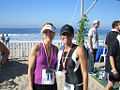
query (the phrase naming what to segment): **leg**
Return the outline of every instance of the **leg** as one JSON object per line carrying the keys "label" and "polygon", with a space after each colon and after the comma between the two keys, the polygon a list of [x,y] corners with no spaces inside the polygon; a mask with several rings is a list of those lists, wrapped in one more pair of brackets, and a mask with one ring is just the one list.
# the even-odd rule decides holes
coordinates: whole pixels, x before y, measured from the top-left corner
{"label": "leg", "polygon": [[94,64],[96,61],[96,57],[97,49],[94,49],[93,53],[94,55]]}
{"label": "leg", "polygon": [[108,83],[105,89],[106,90],[112,90],[112,88],[114,84],[114,82],[110,81],[109,78],[109,72],[108,75]]}
{"label": "leg", "polygon": [[92,72],[94,69],[94,55],[89,52],[91,51],[89,51],[88,64],[88,72]]}
{"label": "leg", "polygon": [[108,77],[107,79],[108,74],[109,73],[105,72],[104,79],[104,83],[106,83],[107,85],[108,81]]}
{"label": "leg", "polygon": [[114,84],[114,82],[108,80],[108,83],[105,89],[106,90],[112,90],[112,88]]}
{"label": "leg", "polygon": [[119,83],[119,90],[120,90],[120,81]]}

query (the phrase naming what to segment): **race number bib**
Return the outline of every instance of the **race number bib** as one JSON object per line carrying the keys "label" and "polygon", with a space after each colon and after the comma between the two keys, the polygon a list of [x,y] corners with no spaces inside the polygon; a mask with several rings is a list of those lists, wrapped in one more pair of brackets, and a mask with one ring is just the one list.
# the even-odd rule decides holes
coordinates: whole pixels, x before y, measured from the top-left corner
{"label": "race number bib", "polygon": [[65,83],[65,85],[64,90],[74,90],[74,85]]}
{"label": "race number bib", "polygon": [[54,71],[48,68],[47,69],[43,69],[42,72],[42,84],[53,85],[54,83],[55,78],[54,77]]}

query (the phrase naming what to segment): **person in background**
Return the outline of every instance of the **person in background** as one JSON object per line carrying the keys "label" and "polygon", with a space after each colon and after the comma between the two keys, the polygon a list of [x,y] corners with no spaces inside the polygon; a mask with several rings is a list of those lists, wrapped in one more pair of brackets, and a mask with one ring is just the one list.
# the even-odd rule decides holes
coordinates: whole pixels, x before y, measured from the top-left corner
{"label": "person in background", "polygon": [[67,24],[65,24],[61,29],[60,35],[62,40],[64,44],[60,49],[58,53],[58,65],[57,70],[60,71],[65,72],[65,85],[64,90],[87,90],[88,86],[88,80],[87,65],[87,58],[85,50],[80,46],[76,45],[72,43],[72,40],[74,36],[74,30],[72,26]]}
{"label": "person in background", "polygon": [[[2,43],[0,41],[0,69],[2,66],[6,61],[10,53],[6,46]],[[3,56],[1,52],[5,53],[4,54]]]}
{"label": "person in background", "polygon": [[88,61],[88,71],[89,73],[93,72],[94,68],[94,64],[96,60],[96,56],[97,50],[99,46],[98,45],[98,34],[97,30],[100,24],[100,22],[98,20],[94,20],[93,23],[93,27],[89,30],[88,35],[88,43],[89,49],[88,54],[89,52]]}
{"label": "person in background", "polygon": [[1,41],[4,45],[5,41],[5,37],[3,33],[1,36]]}
{"label": "person in background", "polygon": [[34,46],[33,47],[31,50],[29,57],[28,75],[29,86],[30,90],[57,90],[57,86],[55,78],[55,72],[54,72],[56,68],[57,64],[57,56],[58,48],[52,44],[52,41],[55,35],[55,31],[56,29],[52,23],[48,23],[44,24],[41,30],[41,33],[43,37],[43,42],[41,42],[38,44]]}
{"label": "person in background", "polygon": [[7,45],[9,43],[10,39],[10,36],[9,38],[8,34],[6,34],[5,39],[5,44]]}
{"label": "person in background", "polygon": [[[112,44],[111,44],[109,56],[110,56],[111,72],[110,70],[109,75],[108,83],[106,87],[106,90],[112,90],[112,88],[115,82],[119,82],[119,87],[120,85],[120,33],[116,36],[118,37],[114,39]],[[118,89],[120,90],[120,88]]]}
{"label": "person in background", "polygon": [[[105,79],[106,84],[107,82],[107,81],[109,78],[109,73],[111,69],[110,60],[109,61],[110,53],[110,47],[112,43],[113,40],[114,42],[114,40],[117,36],[120,29],[120,21],[113,21],[112,25],[112,29],[107,35],[105,42],[105,48],[107,48],[107,54],[105,64],[105,74],[106,72],[105,77],[108,77]],[[106,76],[106,75],[107,75],[108,76]]]}

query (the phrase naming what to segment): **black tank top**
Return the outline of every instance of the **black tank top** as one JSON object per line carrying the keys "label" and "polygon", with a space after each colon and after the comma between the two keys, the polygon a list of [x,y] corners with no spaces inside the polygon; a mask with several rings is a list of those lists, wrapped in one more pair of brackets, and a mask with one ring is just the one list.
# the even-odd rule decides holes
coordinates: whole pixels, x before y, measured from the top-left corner
{"label": "black tank top", "polygon": [[[73,84],[79,84],[83,82],[82,77],[81,69],[77,56],[76,58],[76,54],[73,55],[73,53],[76,53],[74,52],[77,47],[77,45],[73,44],[72,48],[69,54],[66,62],[65,69],[67,72],[65,75],[66,83]],[[60,67],[63,67],[62,64],[63,66],[62,61],[62,57],[65,57],[67,52],[64,52],[64,56],[61,57]],[[63,58],[63,62],[64,60],[66,58]]]}

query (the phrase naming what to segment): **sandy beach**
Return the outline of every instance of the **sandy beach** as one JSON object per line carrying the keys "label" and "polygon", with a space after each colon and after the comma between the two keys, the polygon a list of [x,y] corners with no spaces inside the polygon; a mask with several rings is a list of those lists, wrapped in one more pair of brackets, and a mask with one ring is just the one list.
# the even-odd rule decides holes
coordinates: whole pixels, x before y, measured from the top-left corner
{"label": "sandy beach", "polygon": [[[28,60],[22,59],[11,59],[5,63],[1,69],[0,67],[0,90],[29,90],[28,85],[27,73],[28,65]],[[89,76],[89,81],[88,85],[89,83],[89,89],[87,90],[103,90],[104,88],[102,86]],[[64,78],[63,76],[59,76],[57,73],[58,90],[63,90],[63,86],[62,86],[63,84],[62,83],[64,82]],[[101,65],[103,64],[99,64],[98,66],[97,64],[97,67]]]}
{"label": "sandy beach", "polygon": [[27,73],[28,63],[27,65],[28,61],[29,60],[25,60],[17,59],[19,60],[13,59],[12,59],[8,61],[2,66],[4,67],[0,68],[0,90],[28,90],[28,86]]}

